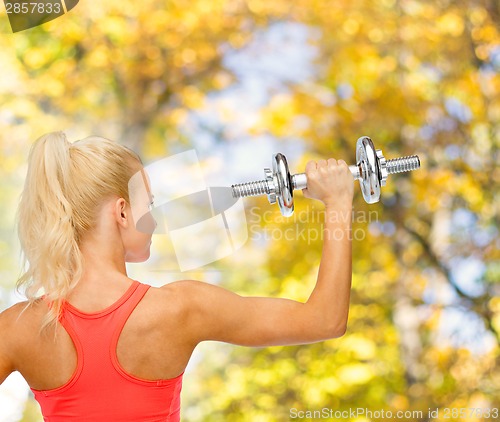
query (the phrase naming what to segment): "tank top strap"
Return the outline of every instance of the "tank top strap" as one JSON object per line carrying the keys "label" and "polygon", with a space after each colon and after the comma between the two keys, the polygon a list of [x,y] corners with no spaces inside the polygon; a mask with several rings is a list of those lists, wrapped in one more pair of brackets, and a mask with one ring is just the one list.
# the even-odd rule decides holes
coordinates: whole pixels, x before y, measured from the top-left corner
{"label": "tank top strap", "polygon": [[[122,368],[118,360],[116,352],[119,338],[124,327],[128,319],[151,286],[137,282],[138,283],[134,291],[126,302],[113,312],[113,318],[112,325],[109,332],[110,336],[108,350],[110,361],[115,370],[124,378],[132,381],[136,383],[148,385],[155,382],[149,381],[143,382],[129,374]],[[157,383],[158,386],[163,384]]]}
{"label": "tank top strap", "polygon": [[[132,312],[135,308],[137,304],[142,298],[146,292],[151,286],[141,283],[134,279],[133,282],[124,294],[115,302],[106,308],[100,311],[91,313],[83,312],[64,300],[63,304],[63,309],[80,318],[86,320],[101,319],[111,314]],[[50,308],[53,304],[49,302],[48,304]]]}
{"label": "tank top strap", "polygon": [[141,283],[134,279],[133,282],[127,290],[118,300],[108,307],[100,311],[92,313],[86,313],[76,308],[67,302],[63,303],[63,310],[60,321],[66,328],[71,328],[77,335],[81,343],[88,343],[89,349],[95,349],[95,341],[104,342],[107,337],[107,345],[118,337],[125,323],[138,304],[142,299],[151,286],[146,284]]}
{"label": "tank top strap", "polygon": [[128,318],[142,299],[151,286],[134,280],[135,285],[133,286],[133,290],[130,294],[114,311],[114,319],[113,323],[115,332],[114,337],[118,332],[118,336],[119,335]]}

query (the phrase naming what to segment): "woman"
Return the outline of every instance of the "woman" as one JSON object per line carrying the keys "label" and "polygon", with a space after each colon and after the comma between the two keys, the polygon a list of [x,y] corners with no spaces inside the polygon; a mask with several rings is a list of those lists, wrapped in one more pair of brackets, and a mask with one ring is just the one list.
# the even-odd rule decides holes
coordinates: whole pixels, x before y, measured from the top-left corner
{"label": "woman", "polygon": [[[143,262],[149,258],[151,235],[137,229],[133,214],[147,216],[152,197],[147,176],[139,157],[128,148],[103,138],[92,137],[69,144],[63,132],[53,132],[39,138],[31,148],[27,177],[18,210],[18,232],[26,264],[17,288],[24,288],[28,301],[16,304],[0,314],[0,384],[12,371],[19,371],[28,383],[40,404],[45,421],[178,421],[180,417],[180,394],[184,370],[195,347],[202,341],[213,340],[254,347],[313,343],[343,335],[347,325],[351,277],[351,258],[350,223],[354,181],[346,163],[341,160],[309,162],[306,167],[308,186],[303,192],[306,197],[320,200],[326,205],[323,232],[323,249],[316,286],[306,303],[280,298],[243,297],[217,286],[193,280],[182,280],[156,288],[128,278],[125,262]],[[140,171],[145,184],[129,189],[128,181]],[[149,213],[149,224],[156,224]]]}

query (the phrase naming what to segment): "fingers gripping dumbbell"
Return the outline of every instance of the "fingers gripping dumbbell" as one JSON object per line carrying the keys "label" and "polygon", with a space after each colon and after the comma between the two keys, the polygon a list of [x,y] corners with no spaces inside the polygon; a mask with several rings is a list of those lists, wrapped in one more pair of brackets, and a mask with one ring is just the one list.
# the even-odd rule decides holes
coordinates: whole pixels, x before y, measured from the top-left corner
{"label": "fingers gripping dumbbell", "polygon": [[[415,170],[420,167],[420,161],[417,155],[388,160],[384,158],[381,150],[376,150],[372,141],[369,137],[364,136],[358,139],[356,146],[356,165],[348,166],[355,180],[359,180],[364,199],[369,204],[378,202],[380,198],[380,186],[385,186],[388,175],[391,174]],[[291,175],[288,168],[286,157],[279,153],[273,156],[272,169],[264,168],[265,180],[232,185],[232,193],[235,198],[267,194],[270,204],[278,202],[281,212],[285,216],[291,216],[294,210],[293,189],[303,189],[307,187],[307,178],[305,173]]]}

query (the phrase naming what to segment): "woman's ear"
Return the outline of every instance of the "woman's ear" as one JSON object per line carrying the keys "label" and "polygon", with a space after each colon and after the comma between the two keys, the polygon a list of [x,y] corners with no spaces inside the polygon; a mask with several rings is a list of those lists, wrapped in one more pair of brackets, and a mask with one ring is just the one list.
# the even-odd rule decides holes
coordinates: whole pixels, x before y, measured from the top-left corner
{"label": "woman's ear", "polygon": [[128,228],[130,214],[129,214],[127,205],[128,205],[124,198],[120,198],[116,200],[115,205],[115,216],[118,223],[124,228]]}

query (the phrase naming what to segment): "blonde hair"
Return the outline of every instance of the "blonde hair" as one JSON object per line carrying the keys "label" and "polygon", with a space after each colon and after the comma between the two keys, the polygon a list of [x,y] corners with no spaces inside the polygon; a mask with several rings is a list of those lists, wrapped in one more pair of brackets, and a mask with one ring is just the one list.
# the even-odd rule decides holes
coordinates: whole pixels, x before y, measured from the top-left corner
{"label": "blonde hair", "polygon": [[17,211],[18,232],[23,258],[23,267],[22,274],[16,283],[17,290],[24,288],[28,303],[25,309],[39,299],[43,292],[51,305],[42,321],[41,330],[50,325],[55,325],[60,315],[63,301],[80,280],[84,267],[84,261],[79,246],[83,236],[95,226],[98,210],[104,201],[115,195],[125,199],[129,204],[128,180],[143,166],[140,157],[131,149],[105,138],[93,136],[73,143],[68,142],[64,133],[60,131],[43,135],[32,145],[29,155],[27,175]]}

